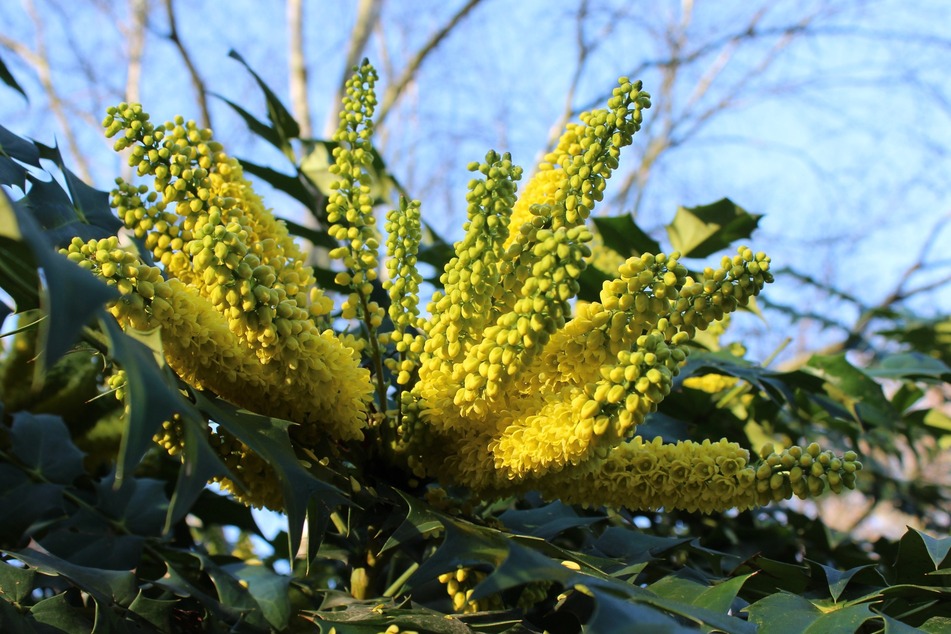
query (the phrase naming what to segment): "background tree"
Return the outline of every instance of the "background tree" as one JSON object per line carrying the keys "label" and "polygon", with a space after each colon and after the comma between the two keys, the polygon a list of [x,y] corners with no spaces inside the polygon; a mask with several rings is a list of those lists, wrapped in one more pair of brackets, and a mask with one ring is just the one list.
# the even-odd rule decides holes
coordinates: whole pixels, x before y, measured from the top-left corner
{"label": "background tree", "polygon": [[[563,116],[570,118],[624,70],[615,67],[639,51],[632,68],[656,86],[653,105],[607,199],[616,205],[594,223],[603,233],[605,261],[655,249],[650,236],[679,247],[690,218],[698,218],[707,244],[692,253],[699,267],[702,256],[745,236],[758,220],[729,202],[696,205],[729,194],[757,212],[768,211],[755,243],[789,264],[780,278],[796,282],[765,305],[772,325],[787,315],[804,325],[791,352],[781,352],[785,326],[765,335],[738,319],[740,327],[706,340],[646,431],[671,439],[816,440],[863,453],[867,510],[896,505],[921,527],[948,531],[946,470],[935,457],[947,452],[947,263],[939,258],[946,218],[927,203],[946,198],[946,185],[933,168],[945,159],[939,129],[924,137],[892,120],[892,173],[864,160],[845,167],[884,177],[858,188],[840,165],[828,165],[828,147],[823,140],[813,150],[788,134],[793,123],[809,117],[855,139],[884,144],[879,107],[866,126],[851,105],[868,85],[877,104],[900,108],[908,99],[930,116],[942,117],[943,97],[937,55],[947,43],[924,30],[938,13],[902,23],[879,4],[747,7],[703,15],[690,2],[642,17],[621,6],[582,3],[544,21],[531,8],[501,20],[499,2],[436,3],[423,13],[416,7],[371,1],[345,10],[333,2],[308,19],[303,6],[288,3],[286,24],[269,23],[279,11],[245,21],[241,30],[218,29],[209,50],[208,21],[174,2],[117,4],[25,3],[36,40],[4,38],[5,83],[24,86],[70,123],[68,147],[91,165],[115,166],[89,176],[105,185],[121,168],[77,121],[102,118],[90,105],[138,94],[148,103],[151,93],[185,97],[175,108],[238,139],[246,171],[272,187],[268,198],[290,221],[291,231],[315,244],[318,279],[334,288],[335,271],[327,267],[330,143],[310,137],[308,119],[335,121],[335,108],[314,97],[338,89],[336,72],[308,73],[307,51],[323,38],[323,50],[380,56],[382,121],[373,155],[373,194],[381,204],[395,204],[398,191],[423,198],[424,219],[436,228],[419,259],[441,269],[458,234],[464,165],[488,146],[543,144],[568,95]],[[154,454],[114,497],[108,469],[146,446],[150,434],[126,433],[140,448],[107,446],[99,457],[93,429],[107,436],[121,418],[106,398],[88,399],[124,384],[87,360],[110,358],[160,394],[155,417],[181,406],[188,412],[183,430],[209,417],[227,424],[227,431],[252,444],[254,421],[217,399],[183,405],[173,389],[159,388],[169,377],[102,321],[101,332],[85,331],[84,344],[46,371],[42,391],[17,381],[31,374],[38,339],[50,346],[50,333],[75,332],[84,321],[54,301],[47,306],[49,326],[37,333],[35,316],[21,316],[22,331],[4,357],[4,500],[30,500],[4,529],[3,585],[20,584],[11,601],[0,603],[5,615],[29,613],[39,623],[45,609],[58,619],[95,617],[119,629],[142,619],[167,626],[211,618],[281,630],[298,614],[314,620],[323,631],[383,631],[384,625],[436,629],[442,613],[469,606],[489,612],[464,622],[473,630],[505,620],[511,627],[550,628],[568,613],[595,630],[612,621],[612,609],[630,619],[667,619],[744,632],[747,621],[717,617],[750,604],[749,619],[764,626],[779,614],[818,623],[818,605],[853,626],[941,628],[947,541],[914,531],[866,545],[830,533],[811,518],[812,508],[787,506],[718,515],[712,522],[681,512],[583,512],[529,498],[493,505],[434,488],[423,500],[416,483],[360,466],[334,463],[305,477],[292,455],[267,443],[254,446],[274,463],[280,480],[366,510],[308,514],[315,539],[297,563],[282,535],[261,541],[261,532],[242,505],[200,491],[216,467],[196,440],[185,464],[201,465],[190,477]],[[3,287],[20,311],[39,306],[31,257],[43,268],[50,298],[73,281],[44,257],[46,244],[63,238],[44,214],[60,185],[23,176],[22,168],[45,169],[67,184],[65,196],[83,213],[66,212],[69,228],[90,224],[95,231],[115,231],[112,215],[68,173],[71,165],[57,150],[3,132],[5,183],[14,200],[6,225]],[[782,216],[782,241],[771,241],[770,221],[778,207],[814,220],[808,209],[861,207],[903,245],[902,230],[913,229],[908,245],[864,265],[858,239],[876,244],[867,219],[836,216],[826,257],[812,257],[817,244],[812,235],[790,240],[793,216]],[[781,148],[822,178],[821,196],[783,186],[783,172],[723,168],[751,163],[754,148]],[[559,557],[592,578],[622,577],[652,593],[639,598],[621,587],[594,585],[594,600],[565,586]],[[577,43],[574,69],[552,53],[515,75],[500,72],[518,50],[568,50],[557,43]],[[291,29],[290,53],[270,43],[249,52],[243,44],[258,28],[271,33]],[[67,499],[64,522],[45,525],[43,499],[23,492],[50,491]],[[891,222],[871,194],[895,187],[892,202],[922,207]],[[897,56],[871,65],[855,43],[874,36]],[[175,493],[146,512],[134,505],[134,489]],[[80,37],[91,16],[111,16],[121,30]],[[64,49],[46,42],[64,42],[73,49],[65,59],[85,72],[61,79],[53,71]],[[100,69],[102,50],[129,62],[125,79]],[[54,545],[54,559],[43,559],[21,549],[27,538]],[[231,37],[247,69],[210,51]],[[504,37],[523,20],[533,23],[539,42]],[[747,346],[767,366],[776,350],[786,365],[781,373],[744,360]],[[381,615],[360,602],[412,596],[415,605],[387,604]],[[55,441],[37,454],[28,450],[31,436],[45,428]],[[291,548],[299,541],[301,499],[290,505]],[[504,50],[508,59],[457,53],[479,41],[481,51]],[[251,56],[289,56],[286,74]],[[87,568],[95,564],[140,575],[101,575],[97,583]],[[276,97],[287,85],[296,122]],[[326,29],[335,17],[349,18],[355,29]],[[92,313],[104,297],[73,298]],[[848,112],[848,126],[827,119],[830,110]],[[38,413],[63,414],[67,432]],[[792,606],[777,589],[812,599]],[[24,220],[24,207],[41,220],[38,233]],[[767,107],[770,124],[756,125],[753,113]],[[601,282],[582,279],[582,298]],[[380,513],[404,520],[377,527]],[[274,574],[272,565],[294,567],[294,575]],[[93,464],[77,465],[77,443]],[[36,103],[18,112],[46,117]],[[917,170],[915,160],[932,162],[932,170]],[[610,593],[622,592],[628,603],[616,604]],[[234,586],[251,588],[246,603]],[[113,558],[99,560],[93,554],[114,550]],[[149,588],[164,573],[172,579]]]}

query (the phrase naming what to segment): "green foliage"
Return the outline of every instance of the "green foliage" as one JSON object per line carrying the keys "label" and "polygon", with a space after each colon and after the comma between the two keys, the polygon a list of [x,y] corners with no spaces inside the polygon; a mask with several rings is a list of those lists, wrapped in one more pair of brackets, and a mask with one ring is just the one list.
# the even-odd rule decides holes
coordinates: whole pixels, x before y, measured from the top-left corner
{"label": "green foliage", "polygon": [[[123,333],[101,307],[116,294],[53,249],[72,236],[110,236],[119,227],[102,193],[87,187],[66,168],[58,151],[0,129],[0,182],[23,196],[0,195],[0,284],[22,317],[0,360],[0,509],[0,630],[15,632],[239,631],[369,633],[391,631],[447,632],[615,632],[620,623],[675,632],[700,630],[729,632],[947,631],[951,619],[951,539],[946,537],[949,488],[939,481],[905,478],[893,468],[895,461],[929,461],[951,435],[951,421],[923,399],[951,382],[944,348],[929,348],[932,330],[923,325],[883,333],[904,348],[880,351],[866,367],[845,354],[815,355],[795,370],[770,370],[743,358],[742,348],[708,336],[675,382],[672,393],[638,431],[670,441],[723,437],[749,445],[769,441],[786,446],[813,439],[860,452],[866,467],[858,485],[869,502],[897,499],[926,529],[910,529],[897,541],[861,542],[788,505],[706,517],[684,513],[578,509],[535,497],[482,500],[409,477],[376,461],[366,445],[297,452],[284,421],[249,412],[183,383],[162,360],[156,336]],[[254,75],[265,95],[267,124],[230,101],[254,133],[281,150],[294,167],[291,174],[245,163],[247,170],[289,195],[312,214],[316,229],[288,222],[290,230],[319,248],[333,247],[326,217],[330,141],[299,139],[299,129],[277,97]],[[289,530],[266,538],[246,506],[205,487],[216,476],[242,481],[224,465],[208,440],[209,420],[264,457],[280,479]],[[705,257],[751,235],[758,218],[725,199],[707,206],[679,209],[668,229],[670,244],[692,257]],[[624,257],[660,248],[629,216],[593,219],[606,247]],[[175,414],[182,420],[183,451],[173,459],[152,444],[152,435]],[[373,197],[384,201],[401,188],[375,153]],[[440,270],[452,255],[452,246],[432,234],[418,257]],[[477,580],[461,600],[476,611],[455,614],[445,575]],[[126,374],[125,412],[114,398],[106,376],[118,367]],[[113,434],[111,444],[90,444],[94,428]],[[39,158],[48,158],[60,178],[43,174]],[[591,277],[581,287],[595,297],[601,283]],[[710,375],[728,378],[711,390]],[[4,65],[0,77],[13,88]]]}

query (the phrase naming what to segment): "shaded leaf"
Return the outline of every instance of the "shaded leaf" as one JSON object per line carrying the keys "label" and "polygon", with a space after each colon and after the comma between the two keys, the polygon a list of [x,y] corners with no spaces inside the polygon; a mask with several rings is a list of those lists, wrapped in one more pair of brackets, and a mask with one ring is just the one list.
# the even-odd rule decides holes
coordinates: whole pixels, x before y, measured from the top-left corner
{"label": "shaded leaf", "polygon": [[44,574],[64,577],[85,592],[89,593],[101,606],[108,606],[114,603],[128,607],[138,594],[136,578],[131,572],[110,570],[76,565],[53,555],[35,550],[20,550],[18,551],[2,551],[6,554],[16,558]]}
{"label": "shaded leaf", "polygon": [[845,571],[841,571],[835,568],[816,562],[816,565],[820,566],[824,572],[827,580],[830,594],[834,602],[837,602],[845,588],[855,575],[863,570],[870,569],[874,569],[874,565],[870,564],[855,567]]}
{"label": "shaded leaf", "polygon": [[[300,137],[300,127],[291,114],[269,87],[241,56],[233,49],[229,51],[228,56],[236,60],[244,66],[252,76],[265,96],[268,118],[271,123],[274,134],[272,138],[264,137],[293,159],[292,151],[290,147],[290,141]],[[273,142],[276,137],[277,143]]]}
{"label": "shaded leaf", "polygon": [[541,507],[523,510],[511,509],[500,515],[499,519],[510,529],[519,533],[524,533],[549,540],[562,532],[571,528],[590,525],[604,520],[604,517],[583,517],[578,515],[573,508],[557,501]]}
{"label": "shaded leaf", "polygon": [[135,535],[148,536],[157,536],[161,534],[167,512],[168,500],[164,490],[165,482],[157,479],[133,477],[126,478],[118,488],[113,476],[99,480],[95,487],[98,494],[96,508],[126,530]]}
{"label": "shaded leaf", "polygon": [[34,415],[28,412],[19,412],[14,415],[14,420],[10,433],[13,453],[25,466],[49,482],[57,484],[70,484],[78,477],[84,473],[83,460],[84,455],[73,443],[68,429],[62,419],[56,416],[45,414]]}
{"label": "shaded leaf", "polygon": [[918,352],[910,352],[906,353],[888,355],[876,366],[864,371],[872,377],[892,379],[929,379],[941,382],[951,382],[951,368],[941,361],[925,354]]}
{"label": "shaded leaf", "polygon": [[243,442],[274,468],[281,481],[291,543],[291,552],[297,552],[309,503],[312,498],[317,500],[322,513],[328,514],[335,508],[348,502],[347,498],[335,487],[316,478],[302,466],[295,453],[286,429],[288,422],[242,410],[220,399],[213,400],[196,391],[195,395],[199,408],[229,433]]}
{"label": "shaded leaf", "polygon": [[28,100],[27,94],[17,81],[4,62],[2,58],[0,58],[0,81],[20,93],[24,98]]}
{"label": "shaded leaf", "polygon": [[17,567],[5,562],[0,562],[0,596],[10,601],[18,603],[23,601],[32,592],[35,569]]}
{"label": "shaded leaf", "polygon": [[144,621],[153,627],[158,631],[164,632],[171,631],[171,611],[178,601],[175,599],[156,599],[148,597],[141,591],[129,607],[130,611]]}
{"label": "shaded leaf", "polygon": [[25,243],[29,246],[35,261],[44,272],[46,287],[41,296],[41,303],[46,309],[48,317],[42,324],[43,339],[45,346],[43,357],[43,367],[51,367],[74,343],[81,330],[104,303],[118,297],[117,291],[109,287],[90,273],[53,250],[34,218],[18,205],[13,205],[19,231]]}
{"label": "shaded leaf", "polygon": [[74,606],[67,597],[65,592],[40,601],[31,608],[30,613],[36,622],[54,628],[54,631],[66,634],[88,634],[94,630],[94,623],[93,616],[90,612]]}
{"label": "shaded leaf", "polygon": [[754,603],[747,607],[750,621],[758,626],[759,634],[800,634],[805,631],[824,613],[809,601],[799,596],[782,591],[770,595]]}
{"label": "shaded leaf", "polygon": [[156,354],[153,349],[125,334],[111,316],[103,314],[99,322],[109,338],[112,355],[126,373],[129,410],[127,430],[122,437],[116,469],[116,482],[121,484],[127,473],[131,473],[153,442],[152,438],[161,426],[162,422],[171,419],[175,413],[184,409],[180,393],[168,385],[163,371],[156,363]]}
{"label": "shaded leaf", "polygon": [[386,551],[423,537],[435,534],[443,529],[444,523],[442,516],[428,507],[424,502],[397,489],[396,493],[402,498],[407,507],[407,513],[405,519],[389,537],[380,551],[381,554]]}
{"label": "shaded leaf", "polygon": [[641,255],[645,253],[658,254],[661,250],[659,243],[651,238],[637,226],[630,214],[625,214],[620,216],[610,217],[596,217],[592,219],[600,235],[604,245],[614,250],[626,258]]}
{"label": "shaded leaf", "polygon": [[260,608],[264,617],[271,626],[278,630],[284,629],[287,625],[290,618],[291,607],[288,589],[290,582],[290,578],[276,573],[272,570],[262,565],[253,565],[245,563],[236,563],[223,566],[224,570],[232,575],[241,582],[247,584],[248,591]]}
{"label": "shaded leaf", "polygon": [[735,241],[748,238],[755,229],[761,216],[750,214],[726,197],[712,204],[695,207],[679,207],[671,223],[667,225],[667,231],[671,246],[685,257],[699,258],[705,257],[729,247]]}
{"label": "shaded leaf", "polygon": [[[86,235],[96,238],[101,238],[113,235],[124,225],[113,212],[109,203],[109,196],[107,192],[95,189],[83,181],[67,167],[58,146],[50,146],[37,142],[36,145],[42,158],[49,160],[55,164],[63,175],[71,203],[73,214],[81,224],[86,225],[81,232],[74,234],[82,237]],[[64,241],[56,241],[57,246],[65,246],[72,239],[73,235],[66,235]]]}

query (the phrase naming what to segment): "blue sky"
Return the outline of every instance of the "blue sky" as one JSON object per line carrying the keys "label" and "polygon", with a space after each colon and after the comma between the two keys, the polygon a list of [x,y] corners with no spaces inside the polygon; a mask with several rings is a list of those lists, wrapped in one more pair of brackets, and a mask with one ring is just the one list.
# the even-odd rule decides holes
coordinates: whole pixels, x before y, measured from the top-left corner
{"label": "blue sky", "polygon": [[[814,33],[794,39],[763,72],[752,76],[730,106],[717,111],[697,133],[661,157],[644,192],[636,220],[665,244],[663,228],[678,206],[703,204],[728,196],[763,219],[752,246],[770,253],[777,268],[787,266],[875,303],[891,292],[931,232],[951,210],[951,77],[945,61],[951,48],[942,31],[951,21],[951,6],[944,2],[857,1],[771,2],[757,28],[768,31],[819,11]],[[390,169],[423,201],[423,216],[449,239],[459,238],[465,205],[466,164],[492,148],[512,152],[515,160],[529,168],[538,157],[562,111],[578,51],[575,17],[579,2],[483,0],[429,58],[378,136]],[[107,189],[121,165],[95,125],[106,106],[120,99],[125,79],[127,3],[66,2],[62,0],[6,1],[0,15],[0,54],[32,97],[28,104],[8,89],[0,93],[0,123],[21,134],[64,143],[62,127],[49,110],[35,69],[8,47],[11,40],[36,50],[38,31],[29,11],[34,6],[41,19],[55,84],[70,106],[67,114],[97,186]],[[179,4],[179,31],[210,90],[236,101],[263,117],[263,103],[248,74],[226,54],[233,47],[286,99],[288,95],[284,3],[274,0],[233,0],[226,6],[214,2]],[[573,103],[582,105],[611,89],[618,76],[669,53],[662,29],[681,20],[686,2],[633,3],[607,0],[590,3],[584,34],[591,52]],[[357,2],[313,1],[305,6],[310,108],[318,136],[336,107],[330,100],[341,75]],[[365,51],[384,77],[379,88],[464,2],[386,2],[381,25]],[[161,36],[168,31],[162,10],[156,10],[146,38],[141,100],[156,119],[199,116],[193,92],[175,47]],[[747,2],[696,3],[691,24],[683,33],[687,52],[736,32],[759,8]],[[665,100],[660,67],[648,65],[641,76],[655,103],[646,117],[661,120],[664,108],[684,109],[699,80],[729,52],[716,47],[683,71]],[[805,324],[793,333],[783,318],[774,315],[768,323],[740,319],[743,334],[755,337],[752,353],[763,358],[789,334],[803,350],[841,337]],[[214,132],[236,156],[281,166],[276,151],[256,141],[223,102],[211,99]],[[698,107],[713,105],[764,59],[778,38],[738,47]],[[851,322],[851,306],[827,302],[825,297],[786,277],[767,290],[773,301],[806,306]],[[951,227],[945,226],[935,237],[930,259],[941,266],[916,274],[912,287],[950,274]],[[951,293],[947,286],[909,303],[922,317],[951,312]],[[625,165],[636,165],[645,148],[637,143],[622,156],[622,167],[608,191],[608,202],[622,179]],[[600,213],[617,214],[631,210],[630,196]],[[268,200],[287,216],[299,213],[285,199]]]}

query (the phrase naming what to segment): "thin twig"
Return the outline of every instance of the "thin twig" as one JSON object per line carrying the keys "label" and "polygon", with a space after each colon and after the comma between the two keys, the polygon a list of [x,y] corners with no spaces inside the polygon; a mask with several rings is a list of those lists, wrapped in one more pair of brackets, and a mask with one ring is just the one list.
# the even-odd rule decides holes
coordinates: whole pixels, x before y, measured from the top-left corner
{"label": "thin twig", "polygon": [[21,47],[20,55],[34,66],[53,113],[58,122],[80,176],[87,182],[91,182],[92,178],[90,168],[81,150],[70,120],[65,111],[65,103],[54,86],[45,38],[45,26],[32,0],[27,0],[26,5],[27,11],[34,25],[36,40],[35,51],[30,51],[30,55],[24,55]]}
{"label": "thin twig", "polygon": [[190,55],[179,36],[174,7],[174,0],[164,0],[164,4],[168,21],[169,31],[166,37],[175,45],[188,71],[192,85],[195,90],[200,112],[202,128],[211,128],[211,121],[207,95],[204,83]]}
{"label": "thin twig", "polygon": [[287,9],[287,18],[289,34],[289,87],[292,111],[300,127],[300,133],[302,138],[310,138],[313,134],[313,130],[308,98],[308,80],[306,62],[304,51],[304,28],[303,5],[302,0],[288,0]]}
{"label": "thin twig", "polygon": [[399,78],[389,85],[381,101],[381,105],[378,111],[377,120],[377,126],[382,126],[385,119],[405,89],[414,79],[419,69],[425,60],[438,46],[445,38],[482,0],[469,0],[445,25],[432,35],[405,67]]}

